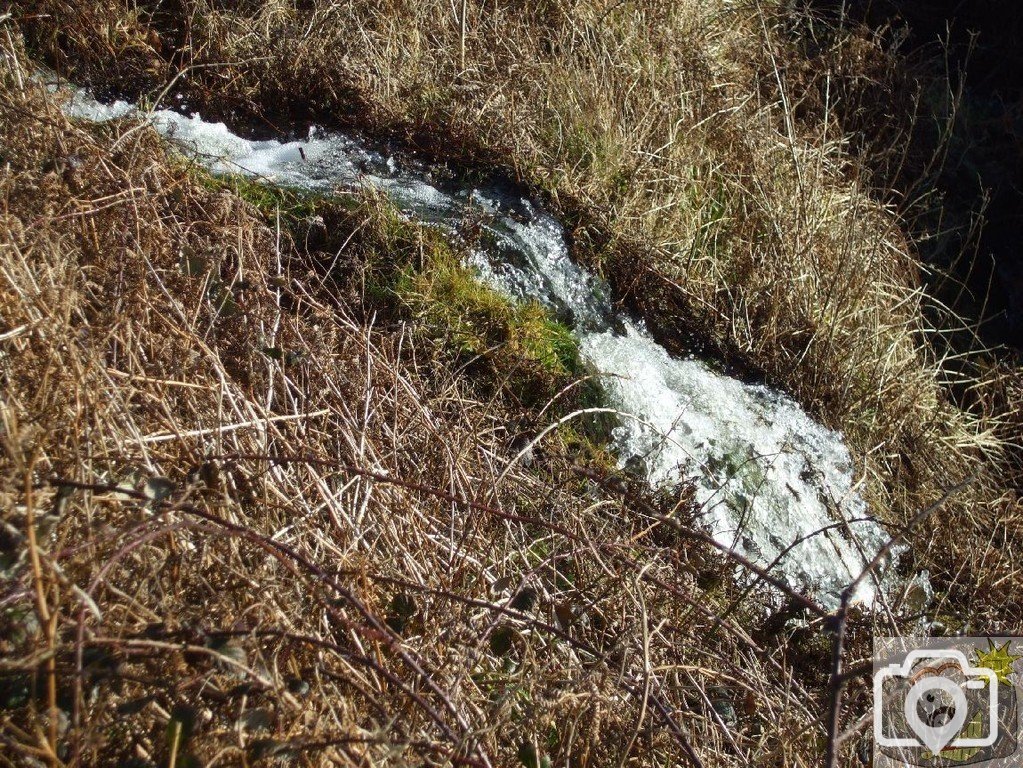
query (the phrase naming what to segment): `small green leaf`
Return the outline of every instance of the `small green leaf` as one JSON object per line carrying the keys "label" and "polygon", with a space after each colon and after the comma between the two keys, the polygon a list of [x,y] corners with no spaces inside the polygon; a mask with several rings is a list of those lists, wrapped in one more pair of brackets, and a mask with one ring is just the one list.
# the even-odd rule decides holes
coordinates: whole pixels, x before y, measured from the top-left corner
{"label": "small green leaf", "polygon": [[413,596],[403,593],[398,593],[392,599],[389,606],[388,614],[385,620],[388,626],[398,634],[402,634],[406,628],[409,622],[418,612],[418,607]]}
{"label": "small green leaf", "polygon": [[204,258],[189,252],[182,252],[179,263],[183,275],[190,277],[195,277],[203,275],[209,270],[210,266],[209,262]]}
{"label": "small green leaf", "polygon": [[221,282],[211,283],[208,289],[208,297],[214,309],[215,313],[223,317],[231,317],[239,314],[240,309],[231,290]]}
{"label": "small green leaf", "polygon": [[21,708],[29,702],[32,694],[32,679],[28,674],[16,673],[10,676],[0,677],[0,710],[8,710]]}
{"label": "small green leaf", "polygon": [[729,693],[726,689],[719,689],[711,693],[716,694],[711,701],[712,707],[725,725],[734,725],[738,720],[737,714]]}

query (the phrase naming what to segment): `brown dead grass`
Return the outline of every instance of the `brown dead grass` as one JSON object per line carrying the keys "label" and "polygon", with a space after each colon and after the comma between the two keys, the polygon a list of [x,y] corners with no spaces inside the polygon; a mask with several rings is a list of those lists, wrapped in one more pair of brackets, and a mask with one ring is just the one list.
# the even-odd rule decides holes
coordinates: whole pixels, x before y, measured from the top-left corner
{"label": "brown dead grass", "polygon": [[[447,367],[442,353],[402,323],[378,327],[340,301],[314,259],[234,194],[202,184],[179,162],[170,162],[152,131],[128,122],[93,128],[71,124],[25,70],[11,45],[0,78],[2,240],[0,244],[0,351],[4,549],[0,722],[1,764],[295,765],[534,764],[547,757],[559,765],[811,763],[822,733],[817,718],[827,641],[810,630],[776,649],[773,629],[753,639],[763,615],[761,590],[744,598],[714,554],[651,515],[689,516],[686,499],[648,499],[595,464],[568,457],[561,437],[546,439],[529,464],[508,470],[517,403],[501,395],[481,403],[471,380]],[[349,206],[353,261],[387,238],[387,215],[373,202]],[[406,247],[428,247],[432,236],[410,227]]]}
{"label": "brown dead grass", "polygon": [[[343,3],[325,0],[297,4],[276,0],[230,5],[194,0],[165,4],[75,3],[47,0],[23,21],[33,47],[71,78],[135,94],[170,83],[208,116],[259,115],[282,125],[295,116],[360,128],[462,163],[504,166],[545,192],[573,229],[576,256],[610,277],[620,298],[638,308],[664,343],[683,350],[694,340],[740,368],[759,372],[831,426],[842,429],[862,467],[865,495],[882,519],[899,525],[964,478],[976,479],[947,512],[948,530],[970,530],[961,551],[930,564],[942,591],[970,595],[985,577],[959,573],[961,561],[974,562],[1005,506],[1016,504],[1002,484],[1002,414],[963,410],[950,403],[946,387],[959,368],[931,340],[962,323],[926,295],[912,247],[896,218],[859,179],[841,130],[793,38],[792,11],[774,3],[562,2],[463,5],[444,0]],[[842,82],[878,77],[879,55],[843,57]]]}
{"label": "brown dead grass", "polygon": [[[815,629],[793,635],[783,650],[711,621],[729,581],[711,587],[703,555],[682,547],[615,494],[590,497],[558,450],[492,487],[511,451],[505,425],[523,416],[499,399],[485,403],[425,345],[392,328],[378,328],[316,287],[323,277],[230,194],[214,194],[169,171],[149,133],[91,137],[63,122],[52,105],[6,82],[9,232],[8,305],[14,306],[8,419],[17,419],[5,484],[13,504],[52,473],[92,483],[122,482],[133,467],[174,478],[179,489],[158,515],[106,493],[78,493],[47,554],[70,551],[66,582],[45,562],[46,599],[58,617],[61,671],[96,638],[116,639],[117,663],[139,678],[126,695],[78,703],[77,754],[109,755],[112,743],[165,760],[164,730],[176,704],[192,703],[205,718],[194,749],[229,762],[251,753],[253,737],[236,726],[243,708],[269,709],[273,740],[316,744],[348,737],[380,740],[330,746],[337,762],[442,761],[444,750],[509,764],[523,740],[572,765],[685,762],[683,742],[657,719],[656,693],[706,763],[815,761],[828,641]],[[427,2],[80,3],[46,0],[14,6],[34,52],[77,81],[151,95],[171,81],[204,113],[307,117],[357,127],[462,163],[504,165],[546,194],[573,229],[576,256],[604,272],[670,347],[695,337],[731,361],[761,372],[849,437],[874,509],[896,526],[965,477],[975,480],[926,531],[913,531],[913,567],[930,567],[940,596],[933,610],[952,628],[1018,629],[1016,543],[1020,510],[997,463],[1019,417],[1013,379],[992,373],[974,414],[952,407],[946,395],[947,366],[933,352],[918,267],[897,219],[860,185],[832,123],[795,115],[780,12],[768,4],[553,2],[485,5]],[[386,615],[414,595],[415,622],[401,644],[422,659],[425,678],[396,654],[393,639],[295,558],[255,545],[251,533],[280,540],[341,583],[374,616]],[[233,631],[264,678],[252,704],[211,666],[192,666],[180,642],[215,649]],[[197,282],[179,274],[180,244],[215,255],[221,285],[241,285],[236,316],[217,316]],[[501,613],[491,586],[506,576],[537,591],[537,607],[528,615]],[[718,684],[751,707],[728,734],[713,721],[700,690],[719,696]],[[101,565],[123,549],[119,565],[101,578],[103,622],[75,603],[68,584],[90,585]],[[310,700],[289,711],[282,680],[318,669]],[[113,706],[162,686],[161,694],[115,732]],[[88,145],[84,169],[43,175],[40,164]],[[214,457],[218,479],[185,492],[185,474]],[[514,627],[515,667],[489,643],[504,623]],[[258,352],[265,347],[303,351],[297,367]],[[224,458],[273,455],[317,457],[329,464]],[[566,606],[592,616],[557,635]],[[423,695],[426,707],[372,665],[380,665]],[[581,638],[612,663],[595,665],[575,644]],[[245,533],[197,517],[192,508],[244,526]],[[224,701],[198,697],[211,682]],[[326,762],[322,746],[299,759]],[[26,729],[22,746],[46,741]]]}

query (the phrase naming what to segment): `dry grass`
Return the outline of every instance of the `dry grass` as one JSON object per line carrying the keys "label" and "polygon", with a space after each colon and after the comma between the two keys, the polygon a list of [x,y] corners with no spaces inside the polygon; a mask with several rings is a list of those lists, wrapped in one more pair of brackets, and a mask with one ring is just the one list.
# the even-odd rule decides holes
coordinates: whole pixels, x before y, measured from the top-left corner
{"label": "dry grass", "polygon": [[[68,759],[113,761],[130,752],[168,763],[167,725],[197,717],[189,748],[208,762],[240,762],[283,742],[306,763],[516,762],[526,741],[561,765],[684,764],[690,744],[705,764],[818,762],[829,641],[818,623],[777,636],[754,594],[732,607],[737,588],[713,556],[652,517],[681,501],[635,498],[584,476],[607,474],[598,447],[583,473],[570,458],[587,440],[569,432],[555,434],[531,463],[495,483],[519,444],[509,424],[533,424],[538,408],[512,398],[501,372],[526,370],[547,392],[560,381],[508,350],[465,372],[432,311],[428,276],[381,325],[372,325],[360,287],[372,253],[394,250],[386,212],[361,202],[338,220],[338,234],[359,233],[332,274],[333,253],[311,254],[228,191],[214,191],[166,159],[151,134],[120,126],[85,134],[10,70],[4,74],[4,248],[5,482],[11,519],[55,504],[51,476],[100,485],[167,475],[176,490],[158,506],[96,490],[71,492],[61,521],[17,573],[3,604],[24,611],[39,584],[36,613],[55,621],[11,645],[11,669],[35,670],[41,696],[5,720],[4,739],[22,755],[60,741]],[[1018,500],[1007,491],[997,463],[1019,420],[1017,379],[995,371],[969,414],[949,404],[946,362],[935,357],[917,263],[895,217],[860,187],[833,121],[796,114],[786,74],[792,55],[777,8],[763,3],[610,3],[284,2],[136,4],[46,1],[15,5],[33,51],[74,79],[151,95],[172,79],[205,114],[261,114],[284,125],[293,116],[358,127],[464,164],[502,164],[543,192],[572,228],[575,256],[603,271],[667,344],[705,343],[731,362],[763,373],[849,437],[874,508],[896,526],[966,476],[976,479],[926,531],[912,531],[913,567],[931,567],[939,594],[934,610],[950,627],[1018,631]],[[68,705],[73,724],[64,740],[47,733],[44,713],[50,702]],[[850,655],[862,654],[874,616],[851,628]],[[738,721],[723,728],[710,704],[728,699]],[[248,710],[269,714],[269,732],[252,733]],[[231,652],[250,672],[214,663],[230,640]],[[306,699],[285,691],[289,675],[311,684]],[[198,254],[202,276],[181,273],[182,255]],[[411,233],[396,247],[429,248],[429,235]],[[45,692],[48,647],[60,690]],[[850,713],[862,713],[864,691],[855,688]],[[98,602],[98,618],[71,584]]]}
{"label": "dry grass", "polygon": [[253,206],[168,159],[153,133],[130,123],[91,128],[67,123],[53,98],[29,81],[13,44],[6,49],[0,88],[3,224],[0,264],[3,543],[0,764],[373,764],[562,765],[812,763],[823,732],[817,721],[828,642],[813,629],[799,631],[780,648],[760,590],[744,593],[709,547],[657,518],[689,519],[686,498],[651,498],[571,448],[572,432],[552,434],[526,465],[505,470],[516,451],[507,425],[531,414],[499,387],[482,403],[472,375],[457,373],[445,341],[399,321],[378,326],[337,298],[337,287],[362,270],[372,249],[430,248],[435,235],[409,226],[395,239],[392,218],[375,202],[348,201],[335,212],[354,244],[330,271]]}
{"label": "dry grass", "polygon": [[[970,595],[984,578],[975,562],[1007,504],[998,463],[1003,460],[999,413],[963,411],[949,402],[946,388],[961,366],[931,343],[937,333],[963,325],[926,295],[915,256],[896,216],[873,198],[846,150],[847,141],[794,36],[792,12],[774,3],[600,3],[589,0],[519,4],[425,2],[253,2],[230,7],[199,0],[159,5],[79,4],[48,0],[24,21],[32,46],[70,77],[134,93],[173,81],[192,105],[211,115],[259,115],[282,124],[295,116],[361,128],[464,164],[504,165],[545,193],[573,229],[576,256],[610,277],[620,298],[638,308],[666,345],[683,349],[694,340],[736,366],[763,374],[830,425],[843,430],[862,467],[865,494],[880,517],[898,525],[952,484],[976,476],[970,492],[952,504],[948,529],[974,530],[954,556],[929,563],[942,591]],[[836,82],[882,80],[883,58],[867,41],[834,63]],[[902,135],[896,130],[882,143],[889,152]]]}

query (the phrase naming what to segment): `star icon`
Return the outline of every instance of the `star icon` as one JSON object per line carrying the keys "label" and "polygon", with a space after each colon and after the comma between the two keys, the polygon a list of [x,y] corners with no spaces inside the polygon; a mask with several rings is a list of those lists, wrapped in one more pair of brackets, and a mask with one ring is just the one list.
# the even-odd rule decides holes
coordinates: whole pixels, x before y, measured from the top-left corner
{"label": "star icon", "polygon": [[988,639],[989,647],[987,651],[976,650],[976,666],[987,668],[994,672],[999,683],[1010,684],[1009,676],[1013,673],[1013,665],[1016,660],[1022,659],[1023,655],[1015,655],[1009,652],[1010,641],[1006,641],[1002,646],[996,646],[992,640]]}

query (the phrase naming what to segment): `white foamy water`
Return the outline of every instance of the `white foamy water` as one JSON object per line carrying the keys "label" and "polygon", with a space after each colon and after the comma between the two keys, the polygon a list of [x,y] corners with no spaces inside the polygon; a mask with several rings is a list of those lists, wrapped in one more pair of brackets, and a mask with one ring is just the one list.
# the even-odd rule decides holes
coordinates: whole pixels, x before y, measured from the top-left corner
{"label": "white foamy water", "polygon": [[[655,487],[688,479],[694,481],[703,519],[717,539],[758,563],[769,564],[792,547],[779,564],[790,585],[834,605],[842,588],[861,572],[865,553],[869,560],[889,538],[882,528],[865,517],[868,509],[854,490],[852,461],[840,435],[813,421],[793,400],[765,387],[746,384],[716,372],[700,361],[673,358],[637,324],[626,323],[625,332],[592,333],[581,336],[582,356],[609,377],[604,387],[610,406],[638,417],[622,420],[612,433],[618,455],[638,466]],[[858,598],[870,601],[874,590],[864,585]]]}
{"label": "white foamy water", "polygon": [[[600,375],[608,406],[625,414],[611,435],[621,466],[641,471],[655,488],[691,480],[695,485],[704,523],[718,541],[762,565],[773,565],[778,575],[830,607],[889,537],[878,524],[868,519],[866,506],[855,490],[852,460],[840,434],[815,422],[791,398],[763,386],[748,384],[717,372],[699,360],[674,358],[636,321],[613,312],[604,283],[571,260],[561,224],[534,203],[499,189],[435,183],[426,169],[409,169],[347,137],[311,131],[305,141],[246,140],[223,125],[161,109],[150,116],[156,129],[213,172],[253,175],[267,182],[324,192],[364,186],[382,191],[407,215],[454,230],[469,217],[488,235],[470,255],[470,263],[486,281],[513,298],[540,301],[576,331],[583,359]],[[105,106],[78,90],[65,106],[69,116],[96,121],[115,119],[136,112],[124,101]],[[858,599],[871,603],[876,591],[870,583],[861,586]]]}

